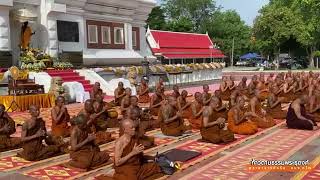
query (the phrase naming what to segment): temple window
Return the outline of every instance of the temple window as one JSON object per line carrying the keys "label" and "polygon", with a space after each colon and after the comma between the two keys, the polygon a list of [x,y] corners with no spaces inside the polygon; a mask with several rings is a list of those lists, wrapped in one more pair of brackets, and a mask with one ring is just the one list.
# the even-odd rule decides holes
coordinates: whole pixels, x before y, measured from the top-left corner
{"label": "temple window", "polygon": [[58,40],[62,42],[79,42],[79,26],[77,22],[65,21],[63,21],[57,20],[57,28]]}
{"label": "temple window", "polygon": [[134,50],[140,50],[140,31],[139,27],[132,27],[132,45]]}
{"label": "temple window", "polygon": [[123,31],[124,32],[123,28],[119,27],[115,27],[114,30],[114,43],[117,44],[124,44],[124,35]]}
{"label": "temple window", "polygon": [[98,29],[96,25],[88,25],[88,42],[91,43],[98,43]]}
{"label": "temple window", "polygon": [[134,31],[132,33],[132,44],[135,48],[137,45],[137,33],[138,32]]}
{"label": "temple window", "polygon": [[110,27],[106,26],[101,26],[102,40],[102,44],[111,44],[111,34]]}

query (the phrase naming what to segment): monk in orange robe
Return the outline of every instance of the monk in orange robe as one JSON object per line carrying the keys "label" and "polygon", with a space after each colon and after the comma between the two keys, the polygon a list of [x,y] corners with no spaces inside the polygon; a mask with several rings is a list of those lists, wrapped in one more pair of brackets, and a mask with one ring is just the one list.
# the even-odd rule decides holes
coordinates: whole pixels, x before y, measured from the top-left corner
{"label": "monk in orange robe", "polygon": [[13,134],[16,132],[15,126],[15,123],[13,119],[9,116],[7,112],[5,112],[5,106],[2,104],[0,104],[0,152],[1,152],[13,149],[19,147],[21,142],[20,138],[12,137],[9,136]]}
{"label": "monk in orange robe", "polygon": [[243,97],[241,96],[239,96],[237,100],[237,105],[232,108],[228,113],[228,129],[234,133],[237,134],[249,135],[254,134],[258,131],[258,126],[253,122],[247,119],[256,116],[251,112],[245,112],[245,102]]}
{"label": "monk in orange robe", "polygon": [[96,125],[97,119],[100,115],[107,111],[108,107],[105,106],[101,111],[101,112],[96,113],[94,110],[94,106],[93,105],[94,101],[90,99],[88,100],[86,100],[84,106],[84,110],[81,111],[78,115],[84,114],[83,115],[87,118],[85,118],[87,121],[87,126],[85,126],[89,129],[87,131],[90,133],[96,133],[96,136],[95,143],[99,145],[102,144],[107,143],[113,140],[111,137],[111,133],[104,131],[100,131],[96,129]]}
{"label": "monk in orange robe", "polygon": [[177,105],[180,112],[182,112],[182,117],[186,119],[192,116],[191,103],[186,100],[188,93],[186,90],[183,90],[181,94],[182,95],[178,97],[177,100],[178,105]]}
{"label": "monk in orange robe", "polygon": [[236,105],[237,103],[236,102],[238,97],[241,96],[246,96],[244,95],[239,91],[241,90],[237,90],[237,89],[233,91],[230,96],[229,106],[229,110],[230,109]]}
{"label": "monk in orange robe", "polygon": [[[111,109],[112,106],[108,103],[103,101],[103,96],[99,94],[97,96],[96,94],[96,99],[93,105],[94,107],[94,112],[96,113],[100,113],[99,117],[98,115],[95,122],[96,128],[97,131],[105,130],[108,128],[114,128],[119,127],[119,125],[118,114],[116,110]],[[102,111],[105,106],[106,111]],[[99,112],[103,112],[101,113]]]}
{"label": "monk in orange robe", "polygon": [[276,86],[272,86],[271,89],[268,99],[267,103],[267,114],[274,118],[275,119],[285,119],[287,114],[287,112],[282,110],[281,103],[282,103],[284,99],[283,97],[279,97],[276,95],[278,91],[278,87]]}
{"label": "monk in orange robe", "polygon": [[118,85],[118,87],[116,88],[114,93],[115,99],[114,101],[116,106],[120,106],[122,101],[123,97],[126,95],[125,90],[123,86],[124,86],[122,82],[119,82]]}
{"label": "monk in orange robe", "polygon": [[209,93],[209,87],[206,83],[204,86],[203,84],[203,94],[202,92],[203,103],[205,106],[209,105],[209,104],[211,100],[212,95]]}
{"label": "monk in orange robe", "polygon": [[294,93],[294,89],[295,87],[293,85],[293,79],[289,77],[285,80],[285,82],[283,86],[283,91],[281,92],[280,97],[284,97],[284,99],[285,97],[284,102],[288,103],[286,102],[290,102],[295,99],[293,97]]}
{"label": "monk in orange robe", "polygon": [[156,85],[156,90],[159,89],[163,90],[162,89],[164,90],[165,86],[164,88],[164,82],[163,77],[162,79],[160,76],[159,81]]}
{"label": "monk in orange robe", "polygon": [[[36,161],[45,159],[61,154],[65,151],[66,145],[63,141],[57,141],[48,135],[46,130],[45,121],[39,117],[40,113],[39,107],[34,105],[29,106],[29,111],[31,115],[31,119],[25,121],[22,127],[21,138],[22,146],[23,150],[17,154],[17,156],[29,161]],[[44,139],[47,145],[46,147],[43,143]]]}
{"label": "monk in orange robe", "polygon": [[248,86],[248,92],[247,97],[249,98],[253,97],[258,83],[258,79],[257,75],[253,75],[253,76]]}
{"label": "monk in orange robe", "polygon": [[100,83],[99,82],[95,82],[94,86],[93,87],[91,92],[90,93],[90,97],[91,99],[95,99],[96,95],[99,94],[99,90],[103,91],[102,90],[100,87]]}
{"label": "monk in orange robe", "polygon": [[164,104],[161,108],[161,110],[158,117],[161,125],[161,130],[164,135],[171,136],[178,136],[182,135],[185,131],[189,129],[189,127],[186,127],[182,118],[182,114],[179,112],[178,111],[176,106],[177,106],[176,98],[172,96],[169,96],[168,99],[168,103]]}
{"label": "monk in orange robe", "polygon": [[[223,104],[223,102],[221,98],[221,92],[220,90],[216,90],[215,93],[215,95],[211,98],[216,98],[218,101],[218,107],[214,108],[215,113],[217,113],[219,117],[225,118],[226,120],[227,116],[227,105],[225,104]],[[238,90],[234,90],[232,91],[236,91]]]}
{"label": "monk in orange robe", "polygon": [[139,88],[139,103],[148,103],[150,102],[149,89],[148,85],[144,78],[141,79],[141,84]]}
{"label": "monk in orange robe", "polygon": [[129,108],[130,104],[130,98],[132,94],[132,92],[130,88],[126,88],[125,90],[125,94],[126,94],[123,98],[121,102],[121,111],[122,115],[125,115],[126,114],[126,110]]}
{"label": "monk in orange robe", "polygon": [[268,88],[270,88],[274,82],[274,73],[270,73],[269,76],[268,76],[266,81],[265,84]]}
{"label": "monk in orange robe", "polygon": [[315,89],[312,94],[309,98],[309,100],[307,104],[307,108],[306,108],[308,113],[312,116],[313,116],[314,121],[319,122],[320,122],[320,86],[318,85],[316,85]]}
{"label": "monk in orange robe", "polygon": [[69,166],[86,170],[90,170],[98,168],[111,163],[109,155],[107,151],[100,151],[100,148],[94,142],[96,138],[97,137],[93,134],[89,134],[87,124],[87,120],[85,115],[81,114],[74,119],[75,126],[72,131],[71,136],[71,147],[70,156],[71,160],[64,166],[70,167]]}
{"label": "monk in orange robe", "polygon": [[114,157],[114,166],[115,172],[112,177],[105,175],[98,176],[96,179],[101,180],[107,180],[111,179],[116,180],[137,180],[152,179],[156,179],[163,176],[161,169],[156,163],[152,162],[147,162],[148,158],[143,155],[144,146],[141,144],[139,144],[139,141],[136,137],[135,123],[131,120],[127,119],[122,121],[122,125],[121,125],[124,129],[124,134],[120,138],[116,140],[115,144]]}
{"label": "monk in orange robe", "polygon": [[158,116],[159,110],[164,101],[165,100],[163,95],[162,94],[162,89],[160,89],[158,88],[151,98],[150,107],[150,113],[154,116]]}
{"label": "monk in orange robe", "polygon": [[198,92],[196,92],[195,95],[195,100],[191,105],[192,113],[192,117],[188,119],[193,129],[200,129],[202,118],[202,114],[204,109],[203,100],[202,94]]}
{"label": "monk in orange robe", "polygon": [[223,75],[222,80],[220,84],[219,90],[221,91],[223,101],[224,100],[228,100],[231,92],[230,93],[229,85],[230,87],[230,82],[226,76],[224,76]]}
{"label": "monk in orange robe", "polygon": [[247,77],[243,76],[245,77],[242,77],[242,79],[239,83],[236,89],[243,95],[246,96],[248,96],[248,90],[247,81]]}
{"label": "monk in orange robe", "polygon": [[249,103],[250,103],[250,112],[254,114],[255,116],[251,118],[251,121],[255,122],[259,128],[268,128],[273,126],[276,124],[274,119],[273,118],[273,117],[268,114],[266,114],[266,111],[262,108],[259,95],[260,95],[260,91],[258,90],[256,90],[255,94],[257,95],[252,98],[251,99]]}
{"label": "monk in orange robe", "polygon": [[21,36],[21,41],[20,46],[21,44],[21,49],[25,50],[26,49],[28,48],[31,40],[32,35],[36,34],[34,33],[36,32],[32,32],[31,28],[28,25],[28,21],[24,22],[24,23],[22,27]]}
{"label": "monk in orange robe", "polygon": [[173,87],[173,91],[172,96],[173,96],[177,98],[180,96],[179,87],[178,85],[174,85]]}
{"label": "monk in orange robe", "polygon": [[269,91],[267,86],[265,84],[264,76],[260,76],[260,78],[257,84],[256,88],[259,92],[259,97],[261,100],[265,100],[268,96],[269,95]]}
{"label": "monk in orange robe", "polygon": [[155,146],[154,139],[154,137],[150,136],[146,136],[145,134],[147,127],[148,129],[149,124],[144,123],[146,122],[141,122],[141,114],[140,109],[136,108],[131,108],[128,113],[128,119],[129,119],[133,120],[136,124],[136,138],[138,138],[138,143],[141,144],[147,149],[151,148]]}
{"label": "monk in orange robe", "polygon": [[56,102],[56,106],[52,108],[51,112],[52,122],[52,134],[53,136],[62,137],[66,137],[70,136],[71,127],[68,124],[70,120],[70,116],[68,112],[66,107],[64,106],[65,102],[65,100],[63,96],[58,96]]}
{"label": "monk in orange robe", "polygon": [[222,143],[227,143],[231,142],[235,140],[234,134],[227,128],[226,119],[216,114],[214,109],[218,108],[219,103],[219,99],[214,97],[211,101],[209,106],[205,107],[205,108],[203,112],[203,120],[202,120],[200,132],[203,140],[208,141],[215,144]]}

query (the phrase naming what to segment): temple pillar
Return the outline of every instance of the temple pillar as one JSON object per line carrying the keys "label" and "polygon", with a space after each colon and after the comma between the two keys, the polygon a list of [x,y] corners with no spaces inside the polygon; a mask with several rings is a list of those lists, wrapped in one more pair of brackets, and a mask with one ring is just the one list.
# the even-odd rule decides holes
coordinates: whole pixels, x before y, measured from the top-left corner
{"label": "temple pillar", "polygon": [[128,23],[126,23],[124,24],[125,38],[125,49],[130,50],[134,49],[133,48],[132,43],[132,25]]}

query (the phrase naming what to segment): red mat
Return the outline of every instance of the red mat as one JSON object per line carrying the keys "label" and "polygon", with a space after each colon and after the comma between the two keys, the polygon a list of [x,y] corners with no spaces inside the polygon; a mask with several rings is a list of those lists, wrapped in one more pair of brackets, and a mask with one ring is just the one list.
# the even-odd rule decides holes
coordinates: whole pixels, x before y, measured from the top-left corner
{"label": "red mat", "polygon": [[235,151],[205,166],[200,168],[185,176],[184,179],[208,179],[208,177],[214,177],[218,179],[258,179],[265,175],[268,172],[250,172],[246,170],[246,165],[247,167],[252,159],[263,160],[284,160],[290,157],[294,153],[305,145],[313,140],[319,136],[320,130],[316,131],[306,131],[287,129],[280,129],[248,145],[238,149]]}

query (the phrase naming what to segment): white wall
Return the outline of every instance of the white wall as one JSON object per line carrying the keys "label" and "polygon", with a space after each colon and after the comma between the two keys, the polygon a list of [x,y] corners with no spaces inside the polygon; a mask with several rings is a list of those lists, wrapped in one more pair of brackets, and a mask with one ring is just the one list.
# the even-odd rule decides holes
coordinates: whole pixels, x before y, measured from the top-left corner
{"label": "white wall", "polygon": [[[86,44],[85,39],[86,38],[85,33],[84,25],[85,23],[82,16],[62,13],[55,13],[48,18],[48,28],[49,32],[50,48],[50,54],[56,56],[59,52],[66,51],[73,51],[71,52],[78,51],[83,51],[85,44]],[[64,42],[58,41],[57,28],[57,20],[70,21],[74,22],[78,22],[79,30],[79,42]]]}
{"label": "white wall", "polygon": [[9,13],[9,7],[4,6],[0,6],[0,50],[3,51],[10,51],[11,49],[10,30]]}

